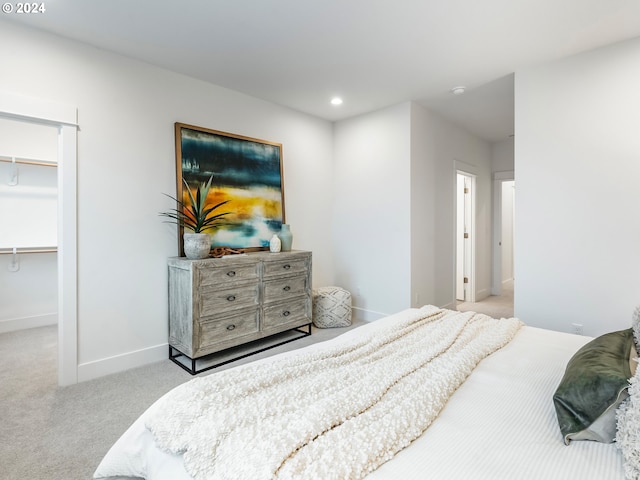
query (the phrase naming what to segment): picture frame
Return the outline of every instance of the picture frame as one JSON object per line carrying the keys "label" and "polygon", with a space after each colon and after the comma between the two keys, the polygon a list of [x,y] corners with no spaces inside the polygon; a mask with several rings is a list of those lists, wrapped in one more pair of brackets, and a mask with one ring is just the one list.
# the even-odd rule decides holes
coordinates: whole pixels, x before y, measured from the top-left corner
{"label": "picture frame", "polygon": [[[213,175],[213,179],[207,200],[213,205],[221,202],[229,201],[213,213],[228,212],[210,232],[212,249],[230,249],[234,251],[249,251],[268,250],[271,237],[280,230],[285,218],[284,186],[282,144],[202,127],[176,122],[175,133],[177,198],[189,206],[188,194],[185,189],[183,178],[193,191]],[[178,231],[179,252],[183,256],[183,227]]]}

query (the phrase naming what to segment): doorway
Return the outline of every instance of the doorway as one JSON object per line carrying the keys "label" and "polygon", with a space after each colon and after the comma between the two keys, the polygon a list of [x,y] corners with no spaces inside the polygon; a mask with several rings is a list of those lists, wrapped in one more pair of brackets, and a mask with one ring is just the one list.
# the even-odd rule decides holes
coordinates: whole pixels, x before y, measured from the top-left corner
{"label": "doorway", "polygon": [[497,296],[508,294],[513,296],[515,277],[514,253],[515,247],[515,199],[516,185],[513,171],[494,172],[493,191],[493,247],[492,280],[491,294]]}
{"label": "doorway", "polygon": [[501,229],[501,257],[502,262],[500,279],[502,290],[511,288],[514,281],[514,230],[515,208],[515,182],[512,180],[502,182],[502,187],[501,218],[502,222]]}
{"label": "doorway", "polygon": [[0,332],[4,355],[2,360],[12,374],[6,379],[18,384],[25,380],[22,369],[29,371],[37,369],[40,380],[45,383],[57,384],[58,316],[58,260],[57,256],[58,238],[58,175],[59,133],[57,127],[50,124],[0,116],[0,217],[3,227],[0,237],[0,282],[3,286],[3,300],[0,306]]}
{"label": "doorway", "polygon": [[461,171],[457,171],[456,180],[456,287],[456,300],[460,302],[475,302],[474,252],[475,228],[475,175]]}
{"label": "doorway", "polygon": [[69,105],[0,91],[0,118],[28,122],[40,125],[54,127],[57,131],[57,253],[56,257],[57,273],[57,306],[58,346],[57,350],[58,384],[62,386],[77,383],[77,218],[77,109]]}
{"label": "doorway", "polygon": [[495,172],[494,176],[493,189],[494,200],[493,207],[493,253],[491,295],[477,302],[473,301],[457,302],[457,311],[472,311],[485,314],[495,318],[510,318],[514,316],[514,263],[513,259],[514,245],[515,191],[515,184],[512,172]]}

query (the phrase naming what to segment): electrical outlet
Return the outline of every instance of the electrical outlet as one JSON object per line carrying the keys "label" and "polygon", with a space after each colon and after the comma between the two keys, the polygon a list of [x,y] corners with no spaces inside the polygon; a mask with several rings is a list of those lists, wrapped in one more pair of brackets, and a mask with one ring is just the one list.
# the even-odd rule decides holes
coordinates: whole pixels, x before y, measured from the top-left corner
{"label": "electrical outlet", "polygon": [[578,323],[572,323],[571,326],[571,332],[574,333],[572,334],[583,335],[583,325]]}

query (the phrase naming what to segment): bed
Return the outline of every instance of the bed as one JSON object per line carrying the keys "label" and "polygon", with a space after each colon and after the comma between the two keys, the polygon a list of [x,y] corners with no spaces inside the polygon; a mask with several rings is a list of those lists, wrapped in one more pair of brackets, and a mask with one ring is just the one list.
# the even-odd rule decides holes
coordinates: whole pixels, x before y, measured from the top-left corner
{"label": "bed", "polygon": [[[94,474],[95,479],[189,480],[207,478],[365,478],[369,480],[414,479],[545,479],[618,480],[635,478],[628,452],[623,455],[616,444],[593,441],[571,441],[567,446],[558,425],[554,397],[571,357],[590,343],[591,338],[525,326],[518,319],[495,319],[471,312],[455,312],[430,306],[409,310],[360,326],[331,340],[195,379],[175,388],[152,405],[109,450]],[[343,438],[336,432],[353,421],[345,404],[350,405],[349,389],[372,368],[360,365],[360,359],[346,356],[378,339],[380,343],[370,350],[380,353],[391,347],[399,355],[392,366],[373,373],[374,383],[389,376],[389,383],[381,387],[385,395],[407,380],[409,389],[381,409],[388,412],[411,397],[399,418],[373,417]],[[327,370],[327,376],[308,382],[311,394],[321,398],[339,380],[345,383],[319,404],[332,404],[311,422],[316,406],[311,403],[280,424],[280,411],[291,397],[304,403],[305,391],[272,397],[254,413],[248,390],[242,390],[243,378],[258,385],[263,371],[273,370],[277,376],[302,363],[315,365],[307,370],[323,370],[328,358],[341,358],[340,370]],[[438,342],[448,345],[444,350],[448,351],[465,337],[477,358],[429,356],[415,364],[424,365],[394,378],[396,371],[411,363],[407,352],[414,351],[423,356]],[[303,446],[295,439],[293,452],[274,460],[272,453],[291,440],[287,434],[278,434],[289,429],[307,431],[309,438]],[[399,323],[411,331],[411,342],[396,348],[385,340]],[[253,415],[264,415],[274,439],[244,421]],[[417,331],[414,322],[425,317],[442,330]],[[223,412],[227,401],[231,409],[204,429],[207,411]],[[249,430],[236,434],[218,422],[227,420]],[[424,373],[437,358],[446,374]],[[363,461],[362,450],[373,442],[378,451]],[[294,372],[295,384],[306,385],[303,375]],[[439,385],[434,391],[420,390],[431,381]],[[275,474],[264,466],[274,461],[279,465]],[[623,438],[633,451],[638,438]],[[442,328],[449,330],[461,329],[449,339]],[[230,383],[240,391],[223,392]],[[429,336],[428,346],[414,342]],[[220,462],[220,466],[202,464],[203,456],[207,462]],[[355,409],[373,411],[368,403]],[[325,433],[336,434],[323,444]],[[365,398],[362,386],[353,386]],[[469,325],[479,329],[465,333]],[[254,458],[264,450],[266,457]],[[226,431],[216,438],[215,431]]]}

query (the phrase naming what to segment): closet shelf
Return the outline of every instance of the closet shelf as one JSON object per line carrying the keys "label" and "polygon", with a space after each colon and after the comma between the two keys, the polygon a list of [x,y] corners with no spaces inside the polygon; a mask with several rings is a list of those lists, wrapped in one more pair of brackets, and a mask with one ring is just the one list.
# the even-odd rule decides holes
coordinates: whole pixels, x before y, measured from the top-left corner
{"label": "closet shelf", "polygon": [[57,167],[59,163],[50,161],[35,159],[23,158],[7,156],[0,156],[0,162],[21,164],[34,165],[53,167]]}
{"label": "closet shelf", "polygon": [[14,248],[0,248],[0,254],[20,254],[43,253],[55,253],[59,250],[54,246],[48,246],[46,247],[36,247]]}

